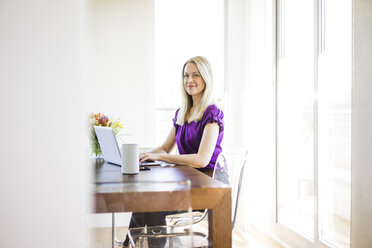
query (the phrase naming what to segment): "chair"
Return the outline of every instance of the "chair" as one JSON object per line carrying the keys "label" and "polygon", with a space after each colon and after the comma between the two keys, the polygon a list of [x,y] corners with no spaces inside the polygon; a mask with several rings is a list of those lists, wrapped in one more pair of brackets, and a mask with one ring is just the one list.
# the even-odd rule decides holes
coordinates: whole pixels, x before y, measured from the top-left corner
{"label": "chair", "polygon": [[[236,219],[238,210],[239,200],[242,186],[245,167],[247,162],[248,150],[242,151],[231,151],[225,153],[226,158],[224,162],[228,162],[229,166],[229,173],[228,171],[229,176],[230,184],[232,188],[232,229],[234,229],[236,223]],[[220,174],[220,171],[216,171],[218,174]],[[222,176],[218,175],[217,174],[217,178]],[[232,163],[235,166],[231,166]],[[227,168],[227,165],[224,166]],[[218,180],[220,179],[215,178]]]}
{"label": "chair", "polygon": [[[167,202],[171,201],[174,208],[180,211],[186,211],[185,216],[189,218],[181,225],[175,226],[171,225],[159,226],[147,226],[132,228],[128,229],[128,235],[130,242],[129,247],[136,247],[134,248],[143,247],[200,247],[199,244],[208,242],[207,235],[200,233],[193,232],[191,223],[192,215],[190,192],[191,184],[189,180],[187,181],[168,182],[156,183],[151,186],[162,191],[168,191],[167,199],[156,199],[160,202]],[[154,202],[144,203],[147,204],[154,204]],[[162,187],[158,187],[160,183]]]}
{"label": "chair", "polygon": [[[231,185],[232,189],[232,230],[235,226],[238,208],[240,192],[241,192],[241,187],[243,180],[244,171],[247,159],[248,151],[244,150],[245,151],[230,151],[221,153],[217,159],[213,174],[213,178],[225,184]],[[189,213],[181,214],[169,215],[166,217],[168,226],[173,228],[186,226],[185,225],[186,222],[188,225],[191,219],[191,225],[196,224],[204,220],[208,213],[208,209],[206,209],[202,212],[196,211],[190,215]],[[112,234],[113,240],[113,248],[114,246],[114,240],[116,240],[115,242],[120,245],[122,242],[115,239],[115,213],[112,214],[113,224]],[[142,229],[132,230],[132,234],[136,231],[147,232],[154,230],[151,228],[147,227],[147,229]],[[208,242],[204,235],[200,233],[196,233],[198,237],[202,237],[203,242],[207,243]],[[178,234],[178,238],[188,235],[185,231],[184,233]],[[202,242],[196,242],[200,244]],[[170,239],[171,235],[168,236]]]}
{"label": "chair", "polygon": [[[221,153],[217,159],[214,170],[212,178],[217,180],[232,187],[232,230],[235,226],[237,213],[241,188],[243,180],[244,170],[247,159],[248,151],[244,150],[243,152],[239,151],[233,151]],[[194,212],[192,224],[196,224],[204,220],[208,213],[208,209],[206,209],[202,212]],[[184,222],[182,215],[176,214],[178,215],[171,215],[167,216],[167,222],[171,223],[176,226]],[[228,170],[228,162],[230,166]]]}

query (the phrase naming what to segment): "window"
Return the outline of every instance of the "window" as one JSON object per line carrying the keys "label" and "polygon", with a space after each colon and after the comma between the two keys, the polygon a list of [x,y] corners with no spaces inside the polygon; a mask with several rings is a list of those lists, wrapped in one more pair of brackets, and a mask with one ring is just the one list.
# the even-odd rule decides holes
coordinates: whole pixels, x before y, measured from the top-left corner
{"label": "window", "polygon": [[161,144],[164,140],[170,129],[175,110],[180,107],[182,98],[180,93],[181,87],[181,79],[182,67],[185,61],[194,56],[203,56],[209,59],[212,66],[214,81],[214,94],[217,100],[222,101],[224,76],[224,0],[181,0],[177,1],[169,0],[155,0],[155,60],[156,116],[156,144]]}
{"label": "window", "polygon": [[314,87],[314,71],[313,67],[314,45],[314,27],[313,16],[314,10],[313,3],[307,0],[295,1],[286,0],[282,2],[281,11],[285,14],[281,16],[281,35],[278,67],[277,100],[277,155],[278,177],[278,218],[280,222],[306,236],[313,236],[313,218],[314,212],[313,205],[313,169],[314,111],[313,95]]}
{"label": "window", "polygon": [[349,247],[350,227],[350,187],[351,79],[351,0],[320,0],[316,1],[300,0],[281,0],[278,2],[277,77],[277,222],[286,228],[286,232],[299,234],[308,245],[314,243],[316,247],[326,246]]}
{"label": "window", "polygon": [[350,237],[351,175],[351,72],[351,19],[351,12],[352,4],[350,0],[327,0],[322,4],[323,18],[321,45],[321,53],[319,58],[318,85],[318,151],[319,211],[319,230],[320,240],[338,247],[350,247]]}

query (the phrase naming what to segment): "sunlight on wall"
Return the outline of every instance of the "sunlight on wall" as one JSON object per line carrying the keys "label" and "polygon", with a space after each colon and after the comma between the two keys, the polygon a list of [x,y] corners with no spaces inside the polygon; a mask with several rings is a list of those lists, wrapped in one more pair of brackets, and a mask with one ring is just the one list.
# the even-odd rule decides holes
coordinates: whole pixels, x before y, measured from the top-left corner
{"label": "sunlight on wall", "polygon": [[83,52],[84,90],[86,94],[86,110],[87,115],[91,112],[102,112],[115,118],[119,118],[124,125],[123,132],[123,139],[128,143],[137,143],[141,146],[151,146],[154,142],[154,122],[155,116],[153,108],[155,103],[154,94],[154,60],[153,56],[154,50],[153,34],[154,30],[153,17],[153,0],[138,1],[132,0],[90,0],[84,22],[85,32],[83,36],[82,48]]}

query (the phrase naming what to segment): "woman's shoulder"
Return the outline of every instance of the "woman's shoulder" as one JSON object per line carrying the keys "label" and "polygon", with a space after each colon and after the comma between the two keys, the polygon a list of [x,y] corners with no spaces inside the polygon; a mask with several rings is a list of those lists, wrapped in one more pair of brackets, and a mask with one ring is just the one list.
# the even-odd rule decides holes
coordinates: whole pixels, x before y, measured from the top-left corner
{"label": "woman's shoulder", "polygon": [[180,108],[177,108],[175,112],[175,116],[177,116],[179,111],[180,111]]}
{"label": "woman's shoulder", "polygon": [[216,104],[212,104],[208,106],[204,112],[202,119],[203,120],[211,119],[218,120],[216,119],[222,120],[224,116],[224,115],[223,111],[219,108],[218,108]]}
{"label": "woman's shoulder", "polygon": [[220,131],[221,133],[224,129],[224,115],[223,111],[214,104],[212,104],[207,107],[203,115],[202,121],[201,122],[203,126],[204,126],[209,123],[217,123],[220,127]]}
{"label": "woman's shoulder", "polygon": [[180,110],[180,108],[179,108],[175,111],[175,115],[173,119],[173,124],[175,128],[177,126],[176,121],[177,123],[178,114]]}
{"label": "woman's shoulder", "polygon": [[222,114],[223,116],[223,111],[219,108],[218,107],[216,104],[212,104],[210,105],[205,109],[204,114],[206,116],[210,114],[216,115],[220,115]]}

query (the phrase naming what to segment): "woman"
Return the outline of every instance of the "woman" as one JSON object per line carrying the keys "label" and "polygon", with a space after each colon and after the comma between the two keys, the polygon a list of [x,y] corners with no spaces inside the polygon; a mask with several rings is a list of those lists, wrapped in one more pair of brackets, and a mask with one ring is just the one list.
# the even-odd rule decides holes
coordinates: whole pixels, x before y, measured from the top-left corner
{"label": "woman", "polygon": [[[140,154],[140,161],[152,161],[159,160],[175,164],[192,166],[211,176],[218,156],[222,152],[221,143],[223,138],[224,122],[224,113],[212,102],[212,73],[210,65],[207,59],[200,56],[192,58],[185,62],[182,73],[182,89],[183,103],[180,109],[176,111],[173,121],[173,125],[168,136],[163,144],[150,152]],[[146,225],[151,226],[165,224],[165,216],[170,213],[165,212],[157,213],[133,213],[129,228]],[[170,154],[176,143],[180,155]],[[124,245],[127,245],[128,236]]]}
{"label": "woman", "polygon": [[[212,72],[209,63],[206,58],[199,56],[190,59],[184,64],[182,74],[182,87],[183,103],[181,108],[177,110],[173,122],[173,126],[164,144],[148,153],[142,153],[140,156],[140,161],[151,160],[159,160],[171,163],[191,166],[197,168],[210,175],[212,175],[215,162],[218,156],[222,152],[221,144],[223,137],[224,122],[223,120],[224,114],[217,106],[212,104]],[[180,155],[169,154],[176,143]]]}

